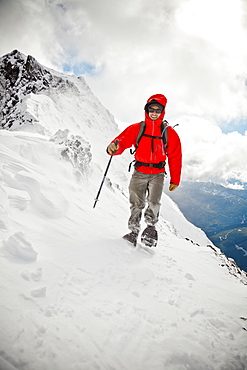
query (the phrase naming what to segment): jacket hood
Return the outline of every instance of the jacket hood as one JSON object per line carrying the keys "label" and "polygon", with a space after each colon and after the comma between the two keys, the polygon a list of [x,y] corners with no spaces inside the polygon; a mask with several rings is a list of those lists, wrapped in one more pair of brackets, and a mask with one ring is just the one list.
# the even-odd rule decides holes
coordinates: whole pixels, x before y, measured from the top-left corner
{"label": "jacket hood", "polygon": [[162,94],[156,94],[154,95],[153,95],[148,99],[146,104],[144,108],[145,110],[145,118],[147,121],[151,120],[149,117],[148,111],[148,107],[151,105],[155,104],[159,105],[163,107],[163,110],[161,114],[157,120],[155,121],[161,122],[163,121],[165,113],[165,109],[167,102],[167,98]]}
{"label": "jacket hood", "polygon": [[167,98],[162,94],[154,94],[156,95],[152,95],[147,101],[147,104],[151,102],[153,100],[154,100],[161,105],[165,107],[167,103]]}
{"label": "jacket hood", "polygon": [[158,103],[156,104],[163,106],[161,107],[165,108],[167,103],[167,98],[162,94],[156,94],[154,95],[153,95],[148,99],[146,104],[144,108],[146,112],[147,110],[147,108],[152,104]]}

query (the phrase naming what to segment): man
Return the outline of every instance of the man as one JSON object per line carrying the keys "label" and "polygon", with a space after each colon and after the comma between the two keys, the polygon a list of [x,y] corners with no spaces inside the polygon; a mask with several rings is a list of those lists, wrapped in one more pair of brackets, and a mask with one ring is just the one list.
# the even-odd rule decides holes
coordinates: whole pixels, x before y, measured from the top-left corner
{"label": "man", "polygon": [[[147,225],[141,236],[142,243],[150,247],[157,245],[158,235],[155,226],[158,221],[160,206],[160,200],[162,195],[165,172],[165,162],[167,157],[170,171],[170,183],[169,190],[174,191],[180,182],[182,159],[180,139],[174,129],[163,122],[167,100],[165,96],[161,94],[156,94],[149,98],[145,106],[145,124],[141,122],[133,124],[128,127],[108,145],[107,150],[108,154],[113,155],[119,155],[127,148],[135,145],[135,168],[129,186],[129,195],[131,214],[128,222],[128,226],[131,232],[125,235],[124,238],[135,246],[139,235],[142,212],[145,206],[147,196],[148,206],[144,213],[144,219]],[[144,127],[144,134],[140,136],[141,127]],[[163,137],[167,138],[164,141]]]}

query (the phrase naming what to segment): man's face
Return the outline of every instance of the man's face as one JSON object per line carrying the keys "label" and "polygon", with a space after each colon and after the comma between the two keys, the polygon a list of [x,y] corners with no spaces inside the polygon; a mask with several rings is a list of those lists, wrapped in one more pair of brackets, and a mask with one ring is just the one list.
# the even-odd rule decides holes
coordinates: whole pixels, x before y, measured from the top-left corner
{"label": "man's face", "polygon": [[148,110],[150,119],[153,120],[154,120],[158,119],[161,113],[162,113],[162,109],[158,106],[154,104],[154,105],[149,106]]}

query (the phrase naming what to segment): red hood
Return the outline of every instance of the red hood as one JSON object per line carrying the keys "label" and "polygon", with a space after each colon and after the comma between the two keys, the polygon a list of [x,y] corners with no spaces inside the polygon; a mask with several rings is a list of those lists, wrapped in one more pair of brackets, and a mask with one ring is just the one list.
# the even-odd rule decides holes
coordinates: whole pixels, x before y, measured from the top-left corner
{"label": "red hood", "polygon": [[[164,95],[160,94],[154,94],[156,95],[152,95],[147,101],[147,103],[151,102],[153,100],[157,101],[159,103],[165,107],[166,105],[167,103],[167,99]],[[154,121],[157,124],[161,124],[162,120],[163,121],[165,114],[165,108],[164,109],[158,119]],[[153,122],[150,118],[148,113],[145,110],[145,120],[147,123],[152,122]]]}
{"label": "red hood", "polygon": [[154,94],[156,95],[152,95],[147,101],[148,104],[150,101],[155,100],[159,103],[165,107],[167,103],[167,98],[162,94]]}

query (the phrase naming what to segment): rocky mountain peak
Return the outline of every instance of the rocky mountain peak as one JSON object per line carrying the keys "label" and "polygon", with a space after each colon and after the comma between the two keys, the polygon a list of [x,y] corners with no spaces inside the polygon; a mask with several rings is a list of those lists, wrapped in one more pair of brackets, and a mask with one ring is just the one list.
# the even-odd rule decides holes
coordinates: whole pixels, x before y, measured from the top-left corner
{"label": "rocky mountain peak", "polygon": [[20,125],[25,123],[25,119],[22,120],[19,113],[19,107],[25,97],[26,96],[31,93],[37,94],[43,91],[48,91],[54,88],[59,88],[64,89],[71,88],[73,84],[65,78],[64,78],[57,73],[52,73],[52,71],[38,63],[35,58],[30,55],[26,56],[17,50],[15,50],[10,53],[3,56],[0,60],[0,127],[6,129],[10,129],[17,120]]}

